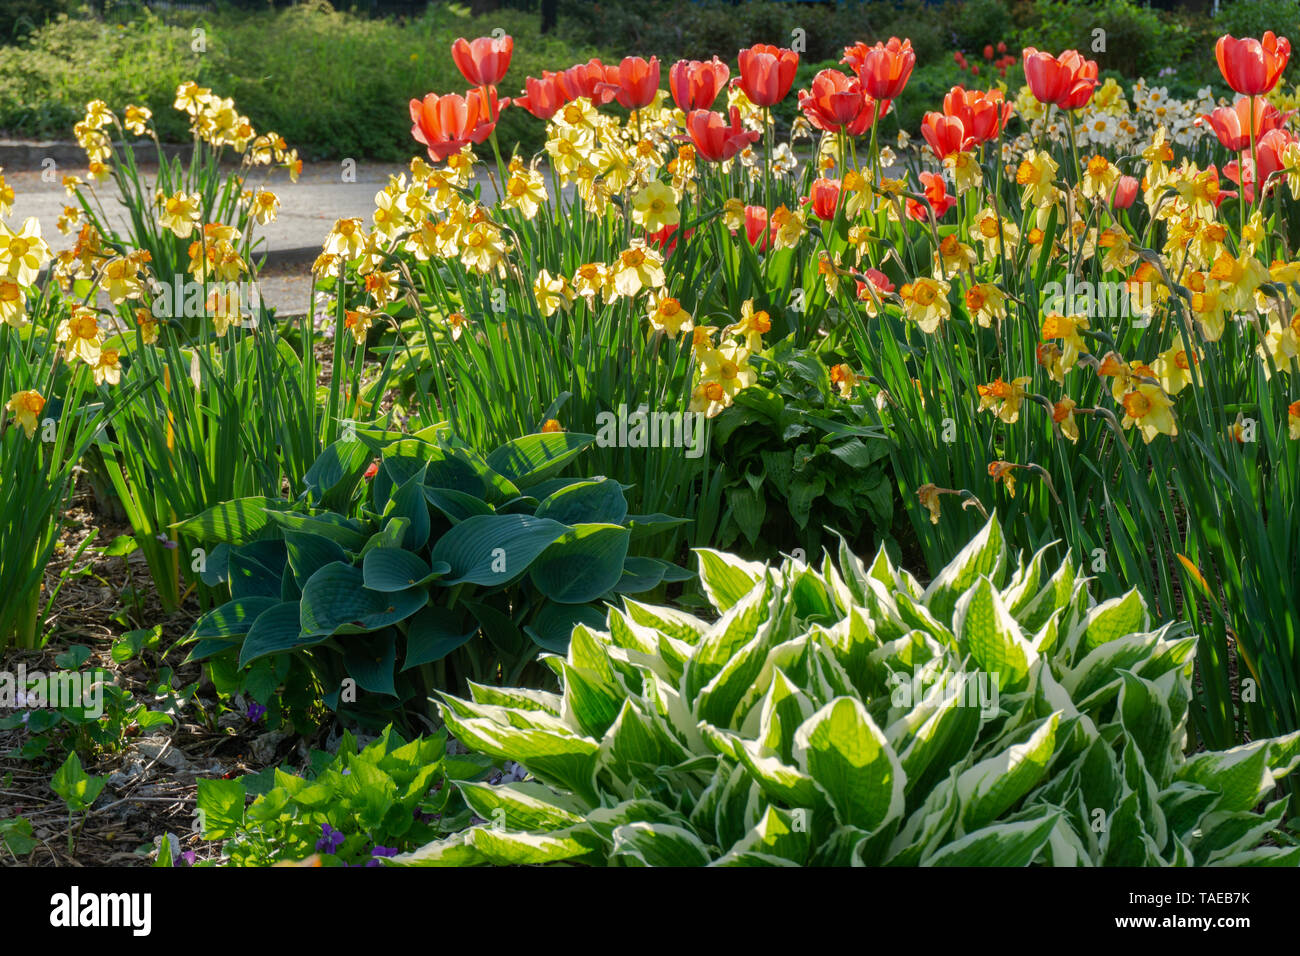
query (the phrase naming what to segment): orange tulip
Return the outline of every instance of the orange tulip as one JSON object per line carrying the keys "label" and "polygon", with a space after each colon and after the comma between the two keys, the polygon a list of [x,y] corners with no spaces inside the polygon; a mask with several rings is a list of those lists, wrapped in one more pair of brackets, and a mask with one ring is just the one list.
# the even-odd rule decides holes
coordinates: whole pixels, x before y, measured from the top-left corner
{"label": "orange tulip", "polygon": [[890,104],[886,101],[883,106],[863,91],[859,81],[833,69],[821,70],[814,78],[809,91],[800,91],[798,95],[799,107],[813,126],[826,132],[837,133],[846,132],[851,136],[860,136],[888,111]]}
{"label": "orange tulip", "polygon": [[532,115],[541,120],[549,120],[567,101],[557,75],[549,71],[543,71],[543,78],[526,77],[524,94],[513,98],[513,104],[526,110]]}
{"label": "orange tulip", "polygon": [[469,84],[476,87],[496,85],[503,79],[509,67],[513,50],[513,39],[509,36],[501,37],[481,37],[471,41],[459,37],[452,45],[451,52],[453,61]]}
{"label": "orange tulip", "polygon": [[1002,90],[980,91],[969,91],[960,86],[954,86],[944,98],[944,114],[960,119],[967,135],[977,144],[997,139],[1012,113],[1012,104],[1004,103]]}
{"label": "orange tulip", "polygon": [[1276,85],[1289,60],[1290,42],[1284,37],[1278,37],[1268,30],[1261,40],[1250,38],[1235,39],[1230,35],[1221,36],[1216,43],[1215,52],[1219,68],[1229,86],[1238,93],[1249,96],[1268,94]]}
{"label": "orange tulip", "polygon": [[1274,184],[1269,182],[1269,177],[1285,168],[1282,156],[1285,149],[1295,139],[1284,129],[1274,129],[1263,136],[1256,144],[1256,152],[1258,159],[1258,170],[1254,169],[1256,164],[1249,154],[1244,154],[1240,162],[1234,161],[1225,165],[1223,172],[1228,179],[1240,186],[1243,196],[1247,203],[1254,203],[1256,184],[1265,183],[1265,194],[1271,190]]}
{"label": "orange tulip", "polygon": [[669,83],[671,94],[677,106],[686,113],[696,110],[707,110],[711,108],[719,93],[725,86],[730,74],[729,68],[715,56],[709,61],[695,61],[679,60],[670,69]]}
{"label": "orange tulip", "polygon": [[[617,82],[618,78],[616,67],[605,67],[598,58],[593,58],[585,64],[578,64],[557,75],[556,79],[563,91],[566,101],[582,98],[588,98],[596,105],[604,105],[613,99]],[[611,77],[608,71],[614,72]]]}
{"label": "orange tulip", "polygon": [[413,123],[412,134],[417,141],[425,145],[432,160],[440,161],[463,148],[468,143],[481,143],[490,135],[495,125],[495,93],[486,98],[481,89],[474,89],[464,97],[457,94],[427,94],[422,100],[412,99],[409,105]]}
{"label": "orange tulip", "polygon": [[885,43],[878,42],[873,48],[862,43],[846,48],[843,61],[855,70],[865,92],[877,100],[894,100],[901,94],[909,79],[915,63],[915,56],[910,40],[892,37]]}
{"label": "orange tulip", "polygon": [[798,67],[799,55],[791,50],[764,44],[756,44],[750,48],[738,52],[739,86],[754,105],[761,107],[770,107],[780,102],[788,94]]}
{"label": "orange tulip", "polygon": [[974,145],[974,138],[967,133],[963,122],[960,118],[935,112],[927,112],[922,119],[921,131],[923,136],[936,156],[941,160],[955,153],[968,150]]}
{"label": "orange tulip", "polygon": [[657,57],[652,56],[649,61],[637,56],[624,57],[618,67],[605,67],[607,80],[603,85],[617,100],[621,105],[630,110],[640,109],[652,103],[659,88],[660,78],[660,66]]}
{"label": "orange tulip", "polygon": [[1209,123],[1222,145],[1233,152],[1241,152],[1250,148],[1252,137],[1251,122],[1252,102],[1254,115],[1254,139],[1257,143],[1266,132],[1283,127],[1287,117],[1261,96],[1242,96],[1231,106],[1218,107],[1210,113],[1203,116]]}
{"label": "orange tulip", "polygon": [[738,108],[733,106],[730,112],[730,126],[722,115],[708,110],[695,110],[688,114],[686,120],[686,130],[698,154],[708,161],[717,162],[728,160],[741,150],[759,139],[759,132],[743,129]]}
{"label": "orange tulip", "polygon": [[1058,58],[1029,46],[1023,50],[1024,71],[1032,93],[1041,103],[1055,105],[1065,110],[1077,110],[1088,103],[1098,82],[1098,64],[1094,61],[1086,60],[1075,50],[1067,50]]}
{"label": "orange tulip", "polygon": [[812,183],[808,197],[805,201],[810,205],[814,214],[823,221],[833,220],[841,190],[841,183],[840,179],[817,178]]}
{"label": "orange tulip", "polygon": [[[945,182],[941,174],[923,172],[918,175],[923,186],[927,204],[933,209],[935,218],[940,220],[956,203],[956,199],[947,194]],[[926,221],[928,216],[925,204],[909,198],[906,203],[907,212],[910,218],[919,221]]]}

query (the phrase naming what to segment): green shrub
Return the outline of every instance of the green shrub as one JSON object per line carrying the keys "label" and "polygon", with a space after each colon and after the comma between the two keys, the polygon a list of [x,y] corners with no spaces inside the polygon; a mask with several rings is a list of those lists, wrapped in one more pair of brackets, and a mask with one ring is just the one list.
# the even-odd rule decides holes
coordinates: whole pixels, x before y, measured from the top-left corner
{"label": "green shrub", "polygon": [[891,474],[886,467],[890,444],[882,429],[862,424],[869,419],[859,400],[837,398],[823,362],[807,351],[793,349],[788,340],[777,345],[771,359],[773,389],[755,385],[737,394],[735,405],[720,414],[712,429],[718,457],[725,465],[721,499],[725,507],[716,530],[701,529],[701,537],[722,549],[737,549],[743,540],[743,553],[752,554],[756,548],[765,555],[801,548],[808,554],[820,553],[826,527],[852,534],[851,546],[869,548],[889,530],[894,508]]}
{"label": "green shrub", "polygon": [[[1204,49],[1191,50],[1192,35],[1186,26],[1175,19],[1129,0],[1097,0],[1087,3],[1079,3],[1068,0],[1034,0],[1034,18],[1017,36],[1017,47],[1033,46],[1054,53],[1073,47],[1096,61],[1103,70],[1115,70],[1129,77],[1148,75],[1153,79],[1162,67],[1177,63],[1190,52],[1204,57]],[[1094,49],[1094,43],[1099,39],[1096,30],[1104,31],[1105,50]]]}
{"label": "green shrub", "polygon": [[[278,768],[235,780],[200,779],[197,802],[204,838],[223,841],[220,864],[240,866],[265,866],[317,856],[322,866],[379,865],[383,854],[417,846],[440,833],[469,823],[469,813],[453,787],[444,786],[445,779],[480,779],[491,769],[486,760],[469,755],[448,756],[445,733],[406,741],[389,726],[364,748],[346,731],[336,755],[313,750],[310,768],[301,776]],[[246,807],[246,797],[253,795],[257,798]]]}
{"label": "green shrub", "polygon": [[[297,502],[252,497],[223,504],[181,525],[186,538],[216,546],[206,560],[204,583],[229,586],[231,599],[195,624],[191,659],[219,658],[226,686],[251,693],[259,702],[304,724],[318,695],[342,716],[373,726],[389,722],[398,707],[419,716],[433,688],[465,687],[465,681],[537,680],[535,658],[542,649],[563,652],[574,624],[602,619],[593,602],[620,593],[643,593],[692,575],[664,561],[630,555],[632,539],[682,522],[661,515],[629,516],[622,486],[611,479],[553,478],[595,439],[564,432],[523,436],[481,457],[451,437],[443,425],[412,436],[361,431],[330,446],[305,477],[306,490]],[[233,687],[236,667],[245,670],[241,686]],[[364,475],[379,453],[373,477]]]}
{"label": "green shrub", "polygon": [[791,560],[774,570],[710,550],[699,550],[703,586],[719,617],[712,622],[631,601],[608,615],[607,631],[576,627],[567,657],[547,659],[564,684],[561,694],[472,686],[472,701],[445,694],[442,714],[455,737],[480,753],[521,762],[533,778],[497,787],[462,782],[460,789],[474,813],[505,825],[475,827],[397,860],[425,864],[582,862],[600,865],[1027,865],[1296,864],[1300,848],[1278,831],[1287,800],[1274,798],[1277,781],[1300,762],[1300,732],[1223,751],[1183,756],[1196,638],[1168,625],[1153,629],[1137,591],[1096,605],[1072,561],[1050,568],[1043,552],[1012,567],[995,518],[925,589],[881,552],[868,567],[841,546],[837,569],[828,554],[819,570]]}
{"label": "green shrub", "polygon": [[1235,37],[1260,37],[1268,30],[1296,41],[1296,28],[1300,18],[1300,4],[1295,0],[1224,0],[1219,7],[1218,14],[1209,20],[1215,37],[1224,34],[1229,34]]}

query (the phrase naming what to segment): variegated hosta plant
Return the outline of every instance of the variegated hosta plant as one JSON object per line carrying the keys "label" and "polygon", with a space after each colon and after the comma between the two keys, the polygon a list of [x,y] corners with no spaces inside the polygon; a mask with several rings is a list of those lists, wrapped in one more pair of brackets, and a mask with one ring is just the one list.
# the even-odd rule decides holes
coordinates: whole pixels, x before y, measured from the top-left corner
{"label": "variegated hosta plant", "polygon": [[408,863],[579,863],[637,865],[1092,865],[1297,864],[1300,847],[1278,830],[1286,801],[1277,797],[1276,782],[1300,760],[1300,733],[1222,751],[1183,755],[1196,638],[1170,624],[1154,629],[1138,592],[1097,604],[1070,558],[1053,570],[1042,553],[1012,566],[996,517],[925,589],[881,552],[868,567],[841,545],[838,568],[827,554],[819,571],[793,559],[774,569],[708,550],[699,551],[702,582],[719,616],[715,622],[630,601],[608,613],[606,632],[576,627],[567,657],[548,659],[563,685],[563,694],[474,686],[471,701],[448,696],[442,711],[451,732],[473,749],[522,764],[531,777],[501,786],[457,783],[483,824],[398,859]]}

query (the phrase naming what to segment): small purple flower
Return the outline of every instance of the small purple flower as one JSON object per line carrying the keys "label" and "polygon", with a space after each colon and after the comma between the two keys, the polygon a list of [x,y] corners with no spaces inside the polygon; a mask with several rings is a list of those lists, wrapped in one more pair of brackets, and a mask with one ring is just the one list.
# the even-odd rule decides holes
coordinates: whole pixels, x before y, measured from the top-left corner
{"label": "small purple flower", "polygon": [[376,845],[372,850],[372,857],[393,857],[399,854],[399,850],[395,848],[391,848],[380,845]]}
{"label": "small purple flower", "polygon": [[197,855],[195,851],[186,851],[180,854],[182,860],[189,866],[195,866]]}
{"label": "small purple flower", "polygon": [[177,548],[178,544],[176,541],[169,539],[167,535],[163,534],[157,534],[156,538],[166,549],[173,550]]}
{"label": "small purple flower", "polygon": [[350,768],[344,768],[340,774],[345,776],[350,775],[351,771]]}
{"label": "small purple flower", "polygon": [[316,845],[317,851],[333,854],[335,854],[345,839],[344,834],[340,831],[334,829],[328,824],[323,824],[323,835]]}
{"label": "small purple flower", "polygon": [[267,712],[267,707],[256,702],[252,702],[248,705],[247,712],[247,717],[250,722],[255,723],[260,722]]}

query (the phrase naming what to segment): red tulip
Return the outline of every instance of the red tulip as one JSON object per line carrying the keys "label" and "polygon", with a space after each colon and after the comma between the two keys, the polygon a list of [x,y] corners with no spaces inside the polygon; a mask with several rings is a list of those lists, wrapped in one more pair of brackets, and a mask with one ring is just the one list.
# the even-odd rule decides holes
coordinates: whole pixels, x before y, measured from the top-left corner
{"label": "red tulip", "polygon": [[689,229],[683,234],[679,235],[679,224],[671,224],[656,232],[646,234],[646,240],[662,250],[665,256],[669,256],[675,251],[679,238],[689,238],[694,231]]}
{"label": "red tulip", "polygon": [[830,221],[834,218],[841,190],[841,183],[840,179],[816,178],[810,188],[809,195],[805,201],[810,204],[813,212],[818,218],[824,221]]}
{"label": "red tulip", "polygon": [[953,58],[956,64],[964,69],[965,67],[965,59],[961,51],[954,51]]}
{"label": "red tulip", "polygon": [[1029,46],[1023,52],[1024,71],[1032,93],[1043,104],[1054,104],[1065,110],[1079,109],[1088,103],[1098,82],[1098,67],[1096,61],[1086,60],[1076,50],[1067,50],[1058,58]]}
{"label": "red tulip", "polygon": [[978,65],[972,65],[970,69],[972,76],[979,76],[980,73],[980,69]]}
{"label": "red tulip", "polygon": [[927,112],[922,119],[921,131],[923,136],[936,156],[941,160],[952,154],[968,150],[974,145],[974,139],[966,131],[962,120],[955,116],[949,116],[935,112]]}
{"label": "red tulip", "polygon": [[513,39],[509,36],[499,37],[481,37],[471,41],[459,37],[452,45],[451,52],[453,61],[469,84],[476,87],[496,85],[503,79],[509,67],[513,50]]}
{"label": "red tulip", "polygon": [[525,77],[525,91],[523,95],[514,97],[513,104],[526,110],[532,115],[541,120],[549,120],[567,100],[557,74],[545,70],[541,79]]}
{"label": "red tulip", "polygon": [[671,93],[675,103],[682,110],[688,113],[694,110],[706,110],[711,108],[719,93],[725,86],[730,74],[729,68],[715,56],[709,61],[695,61],[679,60],[670,68],[669,83]]}
{"label": "red tulip", "polygon": [[730,113],[730,126],[722,115],[708,110],[696,110],[689,113],[686,119],[686,130],[698,154],[708,161],[718,162],[731,159],[734,155],[759,138],[758,131],[745,130],[741,122],[738,107],[732,107]]}
{"label": "red tulip", "polygon": [[757,44],[738,53],[739,85],[751,102],[760,107],[770,107],[780,102],[788,94],[798,67],[799,55],[791,50],[763,44]]}
{"label": "red tulip", "polygon": [[984,47],[984,58],[987,60],[992,60],[994,55],[994,50],[993,45],[989,44]]}
{"label": "red tulip", "polygon": [[745,230],[748,241],[760,252],[766,250],[770,242],[775,226],[774,222],[769,228],[767,209],[761,206],[747,205],[744,210],[745,216]]}
{"label": "red tulip", "polygon": [[1289,60],[1290,42],[1284,37],[1277,37],[1269,30],[1261,40],[1250,38],[1235,39],[1230,35],[1221,36],[1216,43],[1215,52],[1219,68],[1229,86],[1237,92],[1248,96],[1268,94],[1276,85]]}
{"label": "red tulip", "polygon": [[[581,98],[589,99],[596,105],[604,105],[613,99],[616,91],[610,86],[617,83],[617,68],[604,66],[599,59],[593,58],[585,64],[578,64],[557,75],[556,79],[563,91],[566,102]],[[608,75],[607,70],[614,72],[612,77]]]}
{"label": "red tulip", "polygon": [[[879,294],[891,293],[895,291],[895,287],[885,274],[874,268],[867,268],[864,273],[872,286]],[[858,298],[864,300],[870,299],[871,295],[865,282],[857,281]]]}
{"label": "red tulip", "polygon": [[878,43],[863,54],[855,69],[864,91],[877,100],[894,100],[901,94],[909,79],[915,63],[915,55],[909,39],[900,40],[892,36],[887,43]]}
{"label": "red tulip", "polygon": [[998,138],[1012,111],[1012,105],[1003,101],[1002,90],[980,91],[969,91],[960,86],[954,86],[944,98],[944,114],[960,119],[967,134],[978,144]]}
{"label": "red tulip", "polygon": [[617,100],[621,105],[630,110],[640,109],[652,103],[659,88],[660,78],[660,66],[657,57],[652,56],[649,61],[637,56],[624,57],[618,67],[605,67],[607,80],[603,85]]}
{"label": "red tulip", "polygon": [[997,52],[1000,54],[1007,54],[1007,47],[1006,42],[1000,41],[997,45]]}
{"label": "red tulip", "polygon": [[1112,200],[1112,207],[1119,209],[1126,209],[1131,207],[1134,203],[1139,186],[1139,180],[1132,176],[1123,175],[1118,180]]}
{"label": "red tulip", "polygon": [[[924,193],[927,202],[933,210],[936,219],[942,218],[956,203],[956,199],[947,194],[945,182],[942,175],[924,172],[919,174],[919,178],[924,187]],[[907,199],[906,206],[909,217],[919,221],[925,221],[928,217],[925,205],[915,199]]]}
{"label": "red tulip", "polygon": [[814,77],[810,91],[800,91],[798,96],[800,108],[813,126],[824,131],[833,133],[846,132],[851,136],[860,136],[873,125],[878,118],[888,112],[890,104],[886,102],[881,109],[879,104],[862,90],[859,81],[837,70],[829,69],[820,72]]}
{"label": "red tulip", "polygon": [[1251,121],[1252,101],[1254,109],[1254,138],[1257,143],[1266,132],[1283,127],[1287,117],[1261,96],[1242,96],[1231,106],[1219,107],[1202,117],[1208,121],[1218,139],[1224,147],[1234,152],[1241,152],[1250,148],[1251,140]]}
{"label": "red tulip", "polygon": [[495,125],[495,95],[490,100],[483,96],[481,89],[474,89],[465,98],[457,94],[438,95],[433,93],[427,94],[422,100],[412,99],[409,105],[413,122],[412,135],[419,142],[426,145],[431,159],[440,161],[463,148],[468,143],[481,143],[490,135]]}

